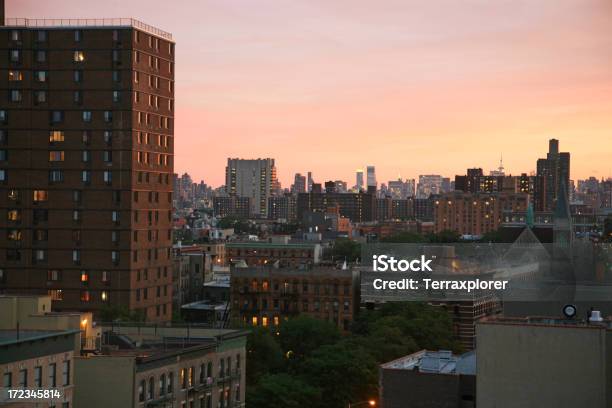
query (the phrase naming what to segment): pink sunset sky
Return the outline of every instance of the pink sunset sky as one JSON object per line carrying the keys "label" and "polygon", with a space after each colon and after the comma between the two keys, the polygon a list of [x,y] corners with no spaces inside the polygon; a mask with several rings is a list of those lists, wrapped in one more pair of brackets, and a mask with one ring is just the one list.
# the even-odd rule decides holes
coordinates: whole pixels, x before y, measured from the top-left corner
{"label": "pink sunset sky", "polygon": [[559,138],[561,150],[572,152],[571,178],[610,177],[612,164],[612,0],[387,0],[383,1],[283,0],[190,0],[186,1],[120,0],[91,1],[77,0],[7,0],[7,17],[50,18],[132,17],[173,33],[176,44],[176,81],[175,170],[216,186],[224,183],[226,157],[274,157],[283,187],[289,187],[295,172],[313,171],[315,180],[342,179],[353,185],[355,169],[375,164],[379,181],[435,173],[452,176],[475,166],[490,170],[497,166],[502,152],[507,173],[532,172],[537,158],[545,156],[548,138]]}

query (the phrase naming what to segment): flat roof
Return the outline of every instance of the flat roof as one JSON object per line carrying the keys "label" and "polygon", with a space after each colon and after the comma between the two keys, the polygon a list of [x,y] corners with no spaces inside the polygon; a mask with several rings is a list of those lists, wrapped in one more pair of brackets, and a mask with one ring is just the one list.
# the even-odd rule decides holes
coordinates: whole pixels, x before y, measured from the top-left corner
{"label": "flat roof", "polygon": [[538,316],[524,317],[517,317],[489,316],[478,321],[477,324],[492,324],[505,325],[528,326],[544,326],[562,328],[578,328],[605,329],[612,330],[612,320],[608,319],[604,319],[599,322],[588,322],[583,319],[574,319],[555,317]]}
{"label": "flat roof", "polygon": [[46,339],[56,337],[67,335],[71,335],[81,332],[77,329],[69,330],[19,330],[11,329],[9,330],[0,330],[0,346],[4,346],[26,342]]}
{"label": "flat roof", "polygon": [[476,375],[476,355],[474,351],[467,352],[461,355],[454,355],[452,351],[446,350],[431,351],[427,350],[423,350],[381,365],[382,369],[412,370],[424,373],[451,374]]}
{"label": "flat roof", "polygon": [[74,18],[60,19],[40,19],[18,18],[6,18],[4,27],[8,27],[38,28],[59,29],[80,28],[134,28],[162,38],[167,40],[172,41],[172,34],[170,33],[132,18],[107,18],[85,19]]}
{"label": "flat roof", "polygon": [[226,243],[226,248],[250,248],[257,247],[277,249],[291,249],[298,248],[307,249],[311,249],[315,246],[320,244],[316,243],[275,243],[256,241],[250,242]]}

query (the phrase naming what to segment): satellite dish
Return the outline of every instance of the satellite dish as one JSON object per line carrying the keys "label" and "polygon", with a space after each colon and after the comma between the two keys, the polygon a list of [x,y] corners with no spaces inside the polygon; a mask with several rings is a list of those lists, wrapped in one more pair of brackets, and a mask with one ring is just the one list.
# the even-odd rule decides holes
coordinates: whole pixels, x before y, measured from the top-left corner
{"label": "satellite dish", "polygon": [[571,304],[568,304],[563,307],[563,313],[567,319],[568,318],[571,319],[575,317],[577,313],[577,311],[576,306],[575,306]]}

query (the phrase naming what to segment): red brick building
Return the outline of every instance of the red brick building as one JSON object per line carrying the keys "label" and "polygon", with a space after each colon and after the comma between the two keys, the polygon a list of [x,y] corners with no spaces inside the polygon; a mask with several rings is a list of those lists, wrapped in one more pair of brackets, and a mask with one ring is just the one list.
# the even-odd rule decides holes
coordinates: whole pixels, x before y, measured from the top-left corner
{"label": "red brick building", "polygon": [[436,233],[446,230],[456,231],[460,234],[481,235],[496,230],[501,226],[504,211],[526,211],[529,203],[529,194],[519,193],[469,193],[456,191],[442,195],[434,201],[434,227]]}
{"label": "red brick building", "polygon": [[94,20],[42,20],[8,19],[0,29],[0,47],[6,50],[0,62],[0,141],[0,291],[49,293],[54,298],[54,309],[99,311],[105,305],[123,306],[140,312],[149,320],[168,320],[171,316],[171,230],[174,106],[174,43],[170,34],[132,19]]}

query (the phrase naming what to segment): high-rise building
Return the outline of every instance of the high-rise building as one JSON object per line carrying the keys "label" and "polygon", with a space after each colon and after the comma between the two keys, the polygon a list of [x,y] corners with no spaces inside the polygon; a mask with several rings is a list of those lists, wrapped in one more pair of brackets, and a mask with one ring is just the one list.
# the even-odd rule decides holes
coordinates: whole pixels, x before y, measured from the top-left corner
{"label": "high-rise building", "polygon": [[368,188],[373,187],[377,187],[377,182],[375,170],[375,166],[367,166],[367,186]]}
{"label": "high-rise building", "polygon": [[306,192],[306,177],[301,175],[300,173],[296,173],[294,177],[294,182],[292,190],[293,193],[297,194]]}
{"label": "high-rise building", "polygon": [[393,199],[406,199],[414,196],[415,192],[415,179],[406,179],[404,182],[400,177],[396,180],[392,180],[388,182],[388,190],[391,195]]}
{"label": "high-rise building", "polygon": [[417,187],[417,198],[427,198],[433,194],[440,194],[444,191],[442,189],[443,177],[439,175],[419,175],[419,181]]}
{"label": "high-rise building", "polygon": [[251,214],[260,217],[266,217],[267,213],[267,206],[268,198],[273,195],[273,191],[277,181],[275,163],[274,159],[269,158],[263,159],[237,159],[228,158],[226,170],[226,191],[230,196],[247,197],[251,199]]}
{"label": "high-rise building", "polygon": [[310,193],[303,193],[298,195],[297,202],[297,218],[300,222],[308,212],[315,212],[324,213],[328,208],[339,206],[340,215],[344,217],[349,218],[351,222],[360,222],[373,221],[375,216],[375,196],[369,193],[362,192],[360,193],[325,193],[320,190],[320,184],[317,189]]}
{"label": "high-rise building", "polygon": [[309,171],[307,174],[307,192],[313,191],[312,190],[312,186],[314,182],[314,180],[312,176],[312,172]]}
{"label": "high-rise building", "polygon": [[434,201],[433,212],[436,232],[447,230],[455,231],[460,234],[478,235],[497,230],[501,225],[503,217],[503,211],[510,208],[519,211],[526,212],[529,202],[529,195],[521,193],[467,193],[456,191],[452,193],[443,194]]}
{"label": "high-rise building", "polygon": [[364,173],[362,169],[358,169],[357,171],[356,169],[356,179],[355,192],[358,192],[362,190],[364,186]]}
{"label": "high-rise building", "polygon": [[340,180],[336,180],[335,183],[336,187],[336,191],[339,193],[346,193],[348,190],[347,182]]}
{"label": "high-rise building", "polygon": [[0,227],[9,233],[0,235],[0,267],[5,278],[0,281],[0,291],[48,293],[53,297],[54,309],[96,311],[107,305],[127,307],[151,320],[169,320],[171,316],[171,246],[174,104],[174,44],[171,34],[132,19],[94,20],[70,20],[70,27],[57,20],[8,19],[0,29],[0,47],[8,50],[1,63],[0,87],[3,100],[0,110],[0,148],[7,153],[0,165],[0,213]]}
{"label": "high-rise building", "polygon": [[565,187],[564,190],[567,195],[570,190],[570,152],[559,152],[559,141],[556,139],[549,139],[549,151],[546,158],[538,159],[536,181],[534,191],[534,205],[536,211],[552,211],[555,207],[555,203],[560,193],[562,183]]}

